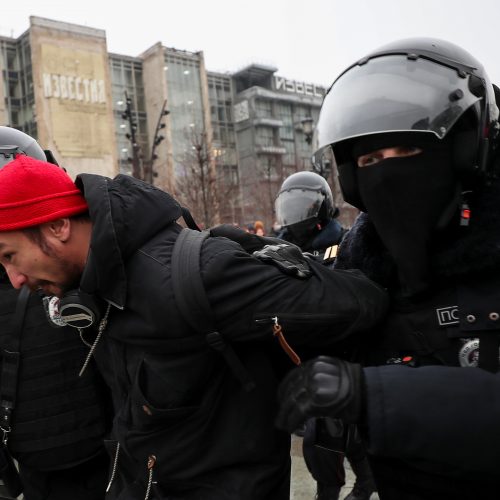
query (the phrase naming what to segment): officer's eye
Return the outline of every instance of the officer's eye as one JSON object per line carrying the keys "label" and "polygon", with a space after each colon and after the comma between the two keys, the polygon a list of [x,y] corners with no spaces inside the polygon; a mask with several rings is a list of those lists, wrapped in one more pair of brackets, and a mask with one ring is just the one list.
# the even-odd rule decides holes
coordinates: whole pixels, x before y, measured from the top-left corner
{"label": "officer's eye", "polygon": [[378,163],[385,158],[384,157],[380,152],[374,152],[358,157],[357,162],[358,167],[364,167],[374,165]]}

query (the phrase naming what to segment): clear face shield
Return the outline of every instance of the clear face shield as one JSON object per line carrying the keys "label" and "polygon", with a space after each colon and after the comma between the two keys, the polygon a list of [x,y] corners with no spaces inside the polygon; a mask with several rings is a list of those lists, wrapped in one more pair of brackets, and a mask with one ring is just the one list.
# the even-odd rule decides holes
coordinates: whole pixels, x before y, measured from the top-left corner
{"label": "clear face shield", "polygon": [[289,190],[280,192],[275,203],[276,214],[278,222],[283,226],[289,226],[309,219],[313,219],[317,218],[322,204],[324,200],[324,196],[320,191],[316,191],[309,189],[294,188]]}
{"label": "clear face shield", "polygon": [[[389,55],[372,58],[363,64],[351,67],[335,81],[324,100],[315,133],[316,152],[313,156],[313,161],[317,166],[328,159],[323,155],[334,146],[349,139],[367,135],[394,132],[430,132],[440,139],[444,137],[466,110],[481,99],[472,93],[469,87],[469,75],[460,76],[457,70],[423,58],[411,59],[404,55]],[[344,158],[336,158],[339,164]]]}

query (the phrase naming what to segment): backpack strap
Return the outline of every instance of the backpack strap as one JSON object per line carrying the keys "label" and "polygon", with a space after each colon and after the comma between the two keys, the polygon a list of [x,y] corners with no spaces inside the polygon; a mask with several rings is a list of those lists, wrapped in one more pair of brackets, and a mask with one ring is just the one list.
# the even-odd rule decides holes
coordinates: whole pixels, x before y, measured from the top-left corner
{"label": "backpack strap", "polygon": [[202,231],[201,230],[195,221],[190,212],[186,207],[181,206],[181,210],[182,216],[188,228],[198,231]]}
{"label": "backpack strap", "polygon": [[251,390],[256,386],[248,372],[231,346],[216,329],[212,310],[201,278],[200,257],[203,243],[210,234],[207,230],[201,232],[185,228],[181,231],[174,245],[171,263],[172,286],[176,303],[183,317],[195,331],[203,335],[209,346],[221,354],[232,371],[247,392]]}

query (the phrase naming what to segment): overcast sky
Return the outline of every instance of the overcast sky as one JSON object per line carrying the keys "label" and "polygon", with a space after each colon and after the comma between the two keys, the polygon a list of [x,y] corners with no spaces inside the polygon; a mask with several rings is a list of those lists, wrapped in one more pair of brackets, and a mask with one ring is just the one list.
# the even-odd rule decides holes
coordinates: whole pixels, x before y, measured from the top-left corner
{"label": "overcast sky", "polygon": [[325,85],[329,85],[345,67],[376,47],[397,39],[416,36],[429,36],[449,40],[465,48],[483,63],[493,81],[500,83],[500,0],[295,0],[139,0],[135,1],[89,0],[4,0],[0,22],[0,35],[17,37],[29,27],[29,16],[34,15],[106,30],[108,51],[133,56],[138,55],[158,41],[167,46],[190,51],[203,50],[208,70],[234,72],[254,61],[278,67],[278,74],[292,79]]}

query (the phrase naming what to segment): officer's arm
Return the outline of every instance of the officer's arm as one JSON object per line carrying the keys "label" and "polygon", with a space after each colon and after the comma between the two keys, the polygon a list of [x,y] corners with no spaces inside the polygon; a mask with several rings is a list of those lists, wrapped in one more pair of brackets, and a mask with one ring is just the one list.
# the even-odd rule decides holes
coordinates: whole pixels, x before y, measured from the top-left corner
{"label": "officer's arm", "polygon": [[308,279],[300,279],[287,274],[274,265],[269,265],[250,255],[233,242],[220,238],[209,238],[203,246],[201,265],[203,281],[220,330],[235,340],[247,340],[252,333],[256,339],[266,335],[272,335],[274,318],[279,322],[288,341],[296,345],[328,346],[353,333],[367,330],[383,318],[388,306],[388,299],[384,290],[358,272],[330,270],[318,263],[310,262],[312,274]]}
{"label": "officer's arm", "polygon": [[377,455],[402,458],[420,458],[426,461],[446,464],[467,471],[474,470],[498,474],[498,464],[500,460],[500,374],[492,374],[481,369],[434,366],[415,368],[392,366],[364,368],[366,393],[366,419],[370,452]]}
{"label": "officer's arm", "polygon": [[419,460],[456,471],[496,474],[500,455],[500,375],[481,370],[435,366],[416,368],[389,366],[365,368],[342,360],[323,356],[307,362],[289,373],[281,385],[279,393],[280,409],[277,419],[278,426],[291,432],[311,417],[332,417],[359,424],[363,432],[369,453],[378,456],[401,459]]}

